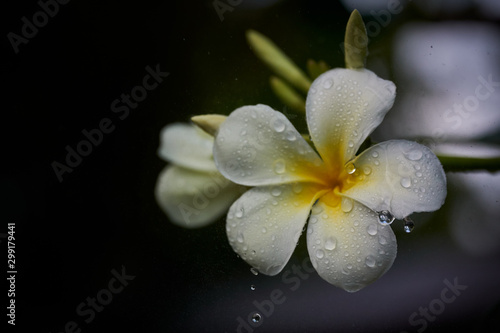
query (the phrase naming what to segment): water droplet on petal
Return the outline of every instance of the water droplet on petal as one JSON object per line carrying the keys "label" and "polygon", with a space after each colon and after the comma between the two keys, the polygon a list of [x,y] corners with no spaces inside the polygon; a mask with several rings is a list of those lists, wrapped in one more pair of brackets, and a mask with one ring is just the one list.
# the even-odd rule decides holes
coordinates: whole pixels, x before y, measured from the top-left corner
{"label": "water droplet on petal", "polygon": [[409,188],[411,185],[411,180],[409,178],[403,177],[405,178],[402,178],[400,182],[401,186],[405,188]]}
{"label": "water droplet on petal", "polygon": [[367,256],[365,260],[365,264],[369,267],[374,267],[376,263],[375,259],[371,256]]}
{"label": "water droplet on petal", "polygon": [[348,174],[352,174],[356,171],[356,167],[355,167],[354,163],[350,162],[345,166],[347,167],[345,167]]}
{"label": "water droplet on petal", "polygon": [[275,173],[279,174],[283,174],[286,170],[286,164],[284,160],[283,159],[279,159],[274,162],[274,166],[273,168]]}
{"label": "water droplet on petal", "polygon": [[347,213],[351,211],[352,211],[353,207],[353,203],[352,199],[351,199],[347,197],[342,197],[341,206],[342,212],[343,210],[346,214]]}
{"label": "water droplet on petal", "polygon": [[405,152],[405,157],[409,160],[415,161],[421,159],[423,155],[422,151],[419,149],[415,149],[410,151],[406,153]]}
{"label": "water droplet on petal", "polygon": [[295,141],[297,138],[297,137],[294,131],[288,131],[286,134],[286,136],[287,140],[291,141]]}
{"label": "water droplet on petal", "polygon": [[267,230],[264,226],[262,229],[262,233],[266,233],[267,231]]}
{"label": "water droplet on petal", "polygon": [[294,183],[292,188],[293,192],[298,194],[302,192],[303,188],[303,185],[300,183]]}
{"label": "water droplet on petal", "polygon": [[372,157],[377,158],[379,155],[380,154],[376,151],[375,151],[373,152],[372,153]]}
{"label": "water droplet on petal", "polygon": [[377,231],[377,226],[374,224],[369,224],[367,228],[367,232],[368,234],[373,236],[377,234],[378,230]]}
{"label": "water droplet on petal", "polygon": [[276,197],[280,196],[282,192],[280,188],[279,187],[275,187],[271,190],[271,194]]}
{"label": "water droplet on petal", "polygon": [[415,225],[413,221],[408,217],[404,217],[406,218],[403,218],[404,222],[404,229],[406,233],[410,233],[413,229]]}
{"label": "water droplet on petal", "polygon": [[240,209],[236,211],[235,215],[238,219],[239,218],[243,217],[244,213],[244,209],[242,208],[240,208]]}
{"label": "water droplet on petal", "polygon": [[330,89],[333,85],[333,81],[332,79],[328,79],[323,82],[323,87],[326,89]]}
{"label": "water droplet on petal", "polygon": [[330,237],[326,239],[324,247],[326,248],[324,249],[331,251],[335,249],[336,247],[337,240],[333,237]]}
{"label": "water droplet on petal", "polygon": [[363,173],[366,175],[367,175],[371,174],[372,170],[369,166],[365,166],[363,169]]}
{"label": "water droplet on petal", "polygon": [[252,322],[257,323],[261,320],[262,316],[258,313],[254,313],[252,316]]}
{"label": "water droplet on petal", "polygon": [[320,249],[316,251],[316,256],[319,260],[320,259],[324,257],[324,251]]}
{"label": "water droplet on petal", "polygon": [[348,143],[348,145],[351,149],[354,145],[354,143],[351,139]]}
{"label": "water droplet on petal", "polygon": [[243,243],[244,242],[244,238],[242,233],[240,231],[237,236],[237,240],[239,243]]}
{"label": "water droplet on petal", "polygon": [[278,132],[283,132],[285,130],[286,126],[284,122],[279,119],[275,119],[272,125],[275,131]]}
{"label": "water droplet on petal", "polygon": [[383,225],[388,225],[392,223],[395,219],[395,217],[389,212],[390,211],[385,210],[378,212],[378,214],[379,222]]}
{"label": "water droplet on petal", "polygon": [[250,269],[251,273],[254,275],[258,275],[258,270],[253,267],[251,268]]}

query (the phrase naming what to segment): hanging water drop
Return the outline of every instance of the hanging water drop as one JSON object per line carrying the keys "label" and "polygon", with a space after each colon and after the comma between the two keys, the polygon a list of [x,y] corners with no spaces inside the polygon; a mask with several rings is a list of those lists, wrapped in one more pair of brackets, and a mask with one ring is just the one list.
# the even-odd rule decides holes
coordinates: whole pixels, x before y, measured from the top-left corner
{"label": "hanging water drop", "polygon": [[252,274],[257,276],[258,274],[258,270],[253,267],[251,268],[250,269],[250,270]]}
{"label": "hanging water drop", "polygon": [[252,322],[257,323],[261,320],[262,317],[261,316],[259,313],[254,313],[252,316]]}
{"label": "hanging water drop", "polygon": [[356,171],[356,167],[355,167],[354,163],[350,162],[345,166],[347,167],[345,167],[348,174],[352,174]]}
{"label": "hanging water drop", "polygon": [[392,223],[395,219],[395,217],[389,212],[390,211],[385,210],[378,212],[378,214],[379,222],[383,225],[388,225]]}
{"label": "hanging water drop", "polygon": [[250,287],[250,288],[253,292],[256,288],[255,285],[252,284]]}
{"label": "hanging water drop", "polygon": [[415,225],[413,221],[408,217],[404,217],[406,218],[403,218],[404,222],[404,229],[406,233],[410,233],[413,229]]}

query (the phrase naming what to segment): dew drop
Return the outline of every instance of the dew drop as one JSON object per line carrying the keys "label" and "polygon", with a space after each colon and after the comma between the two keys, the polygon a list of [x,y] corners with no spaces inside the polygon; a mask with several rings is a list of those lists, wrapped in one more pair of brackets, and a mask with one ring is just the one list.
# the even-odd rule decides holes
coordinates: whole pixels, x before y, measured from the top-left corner
{"label": "dew drop", "polygon": [[275,119],[273,122],[273,127],[276,132],[283,132],[285,130],[286,126],[284,122],[278,119]]}
{"label": "dew drop", "polygon": [[237,241],[240,243],[243,243],[244,242],[244,238],[242,233],[240,233],[242,232],[238,233],[237,237]]}
{"label": "dew drop", "polygon": [[366,175],[370,175],[372,171],[372,169],[368,166],[367,166],[363,168],[363,173]]}
{"label": "dew drop", "polygon": [[291,141],[295,141],[297,138],[294,132],[292,131],[288,131],[286,134],[286,136],[287,140]]}
{"label": "dew drop", "polygon": [[258,313],[254,313],[252,316],[252,322],[257,323],[261,320],[262,316]]}
{"label": "dew drop", "polygon": [[303,185],[300,183],[295,183],[292,187],[293,192],[298,194],[302,192],[303,188]]}
{"label": "dew drop", "polygon": [[355,167],[354,163],[350,162],[345,166],[347,167],[345,167],[348,174],[352,174],[356,171],[356,167]]}
{"label": "dew drop", "polygon": [[252,284],[250,287],[250,288],[253,292],[256,288],[255,285]]}
{"label": "dew drop", "polygon": [[367,256],[365,260],[365,264],[369,267],[374,267],[376,263],[375,259],[371,256]]}
{"label": "dew drop", "polygon": [[336,238],[330,237],[326,239],[324,247],[326,248],[324,249],[331,251],[335,249],[336,247],[337,240],[335,239]]}
{"label": "dew drop", "polygon": [[323,82],[323,87],[326,89],[330,89],[333,85],[333,81],[332,79],[328,79]]}
{"label": "dew drop", "polygon": [[369,224],[367,228],[367,232],[368,234],[373,236],[377,234],[378,230],[377,231],[377,226],[374,224]]}
{"label": "dew drop", "polygon": [[271,194],[276,197],[280,196],[282,192],[280,188],[279,187],[275,187],[271,190]]}
{"label": "dew drop", "polygon": [[395,217],[389,212],[390,211],[385,210],[378,212],[378,214],[379,222],[383,225],[388,225],[392,223],[395,219]]}
{"label": "dew drop", "polygon": [[408,178],[405,177],[400,180],[400,182],[401,186],[405,188],[409,188],[411,185],[411,180]]}
{"label": "dew drop", "polygon": [[421,159],[423,155],[422,151],[418,149],[413,149],[415,150],[412,150],[407,153],[405,153],[405,157],[409,160],[416,161]]}
{"label": "dew drop", "polygon": [[267,231],[267,230],[264,226],[262,229],[262,233],[266,233]]}
{"label": "dew drop", "polygon": [[380,154],[376,151],[375,151],[373,152],[372,153],[372,157],[377,158],[379,155]]}
{"label": "dew drop", "polygon": [[274,162],[274,168],[273,168],[275,173],[278,174],[283,174],[286,170],[286,164],[284,160],[283,159],[279,159]]}
{"label": "dew drop", "polygon": [[353,207],[353,203],[352,199],[346,197],[342,197],[341,206],[342,212],[343,210],[346,214],[347,213],[351,211],[352,211]]}
{"label": "dew drop", "polygon": [[256,268],[252,267],[251,269],[250,267],[250,270],[252,274],[257,276],[258,274],[258,270]]}
{"label": "dew drop", "polygon": [[415,224],[414,223],[409,217],[405,217],[404,219],[403,217],[404,223],[404,229],[406,233],[410,233],[414,228]]}
{"label": "dew drop", "polygon": [[348,145],[351,149],[354,145],[354,142],[352,140],[348,142]]}
{"label": "dew drop", "polygon": [[240,208],[240,209],[236,211],[235,216],[238,218],[242,218],[244,213],[244,209],[242,208]]}
{"label": "dew drop", "polygon": [[379,234],[379,239],[378,239],[380,244],[383,245],[387,244],[387,240],[384,236],[380,235]]}
{"label": "dew drop", "polygon": [[316,256],[318,259],[322,259],[324,256],[324,251],[320,249],[316,251]]}

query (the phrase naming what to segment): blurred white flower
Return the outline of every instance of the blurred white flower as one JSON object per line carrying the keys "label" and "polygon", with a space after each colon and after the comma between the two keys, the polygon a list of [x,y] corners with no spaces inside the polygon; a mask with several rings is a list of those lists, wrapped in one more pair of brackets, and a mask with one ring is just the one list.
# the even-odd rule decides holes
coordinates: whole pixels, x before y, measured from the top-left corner
{"label": "blurred white flower", "polygon": [[160,146],[158,150],[159,157],[166,161],[172,163],[162,170],[156,183],[155,196],[158,204],[173,223],[186,228],[195,228],[204,226],[216,220],[224,214],[232,203],[240,196],[244,188],[227,180],[217,171],[212,157],[213,137],[205,133],[195,126],[181,123],[176,123],[165,126],[160,133]]}

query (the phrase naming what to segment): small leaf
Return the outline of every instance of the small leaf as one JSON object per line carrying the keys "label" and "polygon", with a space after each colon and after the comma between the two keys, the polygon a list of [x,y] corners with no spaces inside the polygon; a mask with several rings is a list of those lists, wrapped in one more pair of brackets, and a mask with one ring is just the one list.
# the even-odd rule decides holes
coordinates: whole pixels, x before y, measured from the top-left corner
{"label": "small leaf", "polygon": [[364,68],[366,57],[368,53],[368,38],[365,26],[360,13],[355,9],[351,14],[351,15],[347,24],[344,43],[345,49],[345,60],[346,68],[353,69],[359,69]]}
{"label": "small leaf", "polygon": [[305,114],[305,101],[301,95],[299,94],[291,87],[285,82],[279,78],[271,75],[270,80],[270,84],[273,91],[283,103],[294,110],[299,111]]}
{"label": "small leaf", "polygon": [[246,33],[247,40],[253,49],[258,58],[260,59],[278,75],[299,89],[307,93],[311,84],[311,82],[302,70],[295,65],[290,58],[283,53],[271,40],[258,32],[253,30],[248,30]]}

